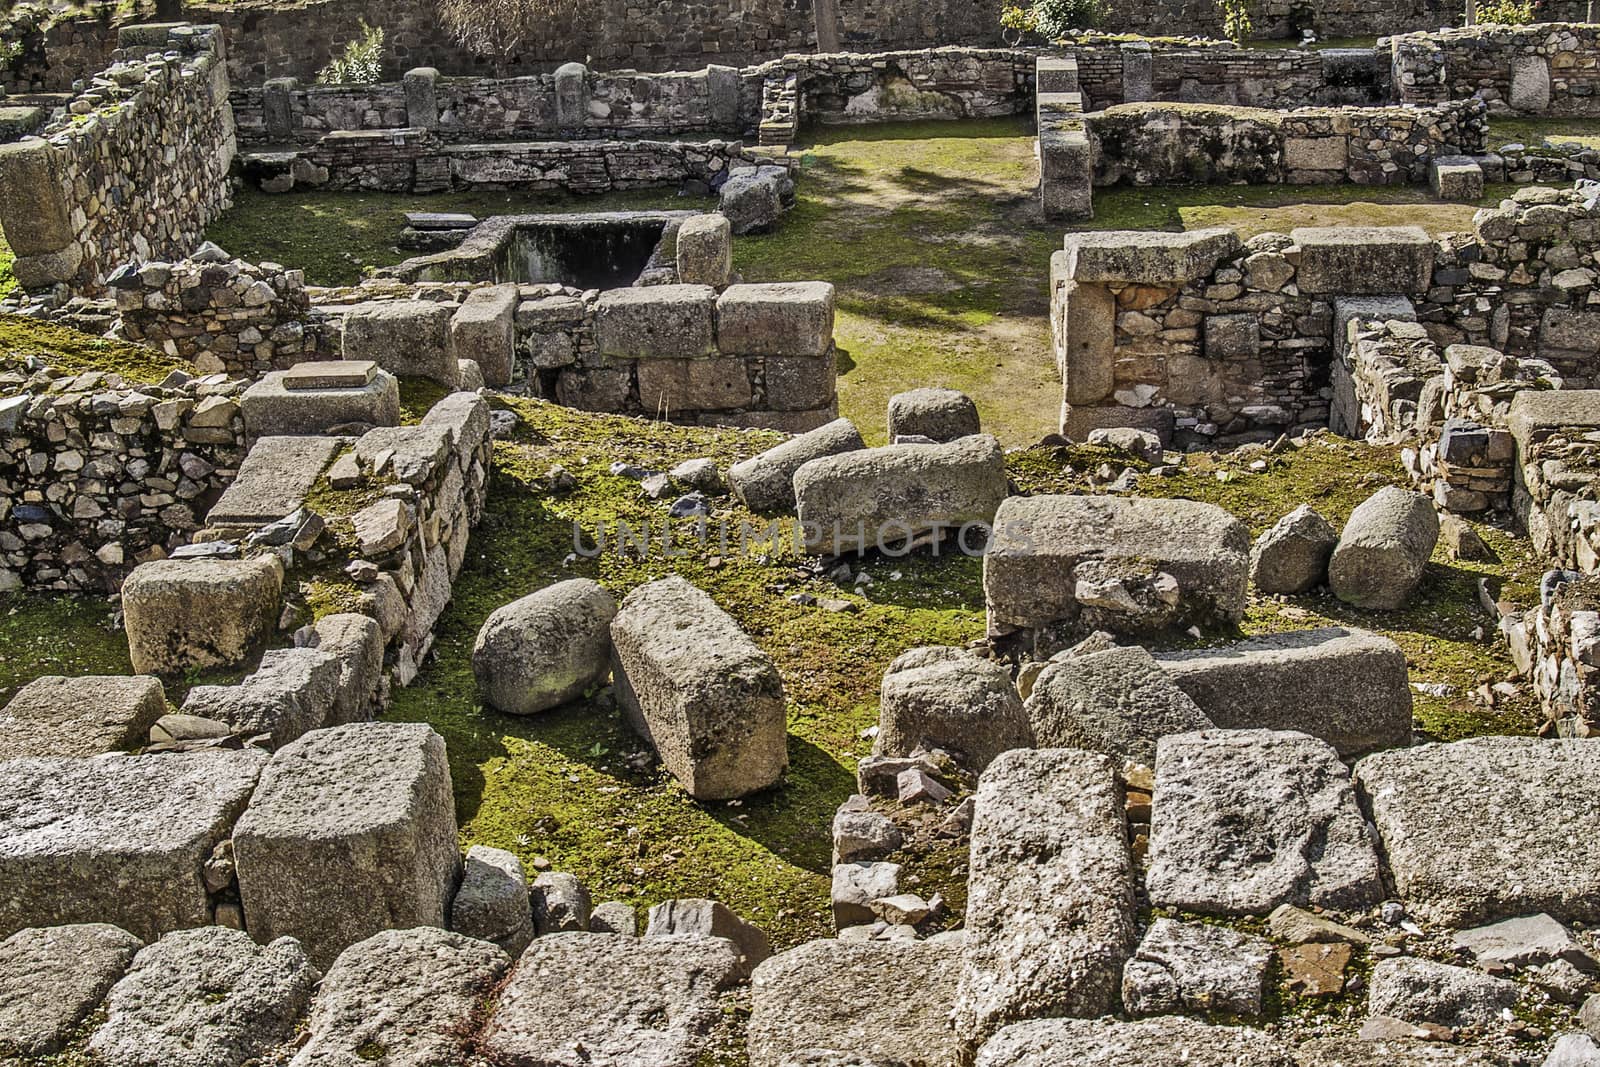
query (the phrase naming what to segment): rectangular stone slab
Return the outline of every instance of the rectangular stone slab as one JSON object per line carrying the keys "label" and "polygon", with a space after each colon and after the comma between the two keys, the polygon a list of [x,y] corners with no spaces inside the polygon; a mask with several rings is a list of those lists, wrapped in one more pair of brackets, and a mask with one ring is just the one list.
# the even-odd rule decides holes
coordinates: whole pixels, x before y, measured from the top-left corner
{"label": "rectangular stone slab", "polygon": [[409,212],[405,214],[406,225],[414,229],[433,231],[464,229],[469,229],[477,225],[479,221],[474,215],[463,213]]}
{"label": "rectangular stone slab", "polygon": [[267,756],[255,750],[212,750],[192,753],[139,756],[113,755],[95,759],[33,758],[0,762],[0,937],[28,927],[93,922],[111,923],[149,942],[169,931],[211,924],[213,911],[202,878],[202,867],[218,842],[227,837],[250,795]]}
{"label": "rectangular stone slab", "polygon": [[281,380],[284,388],[292,391],[364,387],[372,381],[378,368],[375,362],[368,360],[339,360],[335,361],[317,361],[299,364],[285,371]]}
{"label": "rectangular stone slab", "polygon": [[88,757],[140,747],[148,743],[150,727],[168,711],[161,681],[151,676],[95,676],[70,678],[46,675],[21,688],[0,715],[0,760],[28,757]]}
{"label": "rectangular stone slab", "polygon": [[341,444],[336,437],[262,437],[250,450],[236,478],[207,516],[207,523],[213,525],[259,525],[280,520],[296,511]]}
{"label": "rectangular stone slab", "polygon": [[1296,280],[1302,292],[1317,294],[1363,295],[1420,294],[1431,286],[1435,249],[1432,240],[1420,226],[1396,227],[1356,227],[1296,228],[1289,234],[1301,251]]}

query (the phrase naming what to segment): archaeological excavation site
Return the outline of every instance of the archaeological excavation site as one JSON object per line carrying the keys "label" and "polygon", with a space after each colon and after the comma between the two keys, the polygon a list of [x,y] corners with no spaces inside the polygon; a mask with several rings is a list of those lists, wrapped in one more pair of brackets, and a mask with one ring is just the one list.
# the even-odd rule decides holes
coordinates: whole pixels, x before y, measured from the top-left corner
{"label": "archaeological excavation site", "polygon": [[0,1066],[60,1067],[1600,1067],[1600,12],[1567,0],[0,0]]}

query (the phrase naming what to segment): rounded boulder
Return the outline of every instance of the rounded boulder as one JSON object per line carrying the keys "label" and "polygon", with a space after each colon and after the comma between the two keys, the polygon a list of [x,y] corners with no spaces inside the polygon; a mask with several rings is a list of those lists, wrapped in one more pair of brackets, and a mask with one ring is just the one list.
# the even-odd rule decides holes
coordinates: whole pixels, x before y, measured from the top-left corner
{"label": "rounded boulder", "polygon": [[610,669],[610,622],[618,610],[614,599],[603,587],[590,579],[574,579],[557,583],[495,610],[479,632],[473,652],[473,668],[482,702],[510,715],[530,715],[570,702],[606,679]]}
{"label": "rounded boulder", "polygon": [[1419,584],[1438,538],[1440,525],[1431,500],[1420,494],[1392,486],[1383,488],[1358,506],[1352,513],[1331,556],[1328,576],[1330,589],[1340,600],[1361,608],[1395,611],[1405,605]]}

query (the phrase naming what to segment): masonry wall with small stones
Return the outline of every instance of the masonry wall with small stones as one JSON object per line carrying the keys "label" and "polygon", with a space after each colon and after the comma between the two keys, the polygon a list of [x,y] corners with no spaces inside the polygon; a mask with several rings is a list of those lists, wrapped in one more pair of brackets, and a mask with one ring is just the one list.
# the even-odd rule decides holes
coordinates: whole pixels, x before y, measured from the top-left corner
{"label": "masonry wall with small stones", "polygon": [[1427,108],[1326,108],[1283,111],[1188,104],[1141,103],[1120,105],[1086,115],[1085,125],[1095,150],[1095,184],[1284,183],[1351,182],[1358,184],[1425,183],[1431,161],[1438,157],[1483,153],[1489,128],[1484,103],[1471,99]]}
{"label": "masonry wall with small stones", "polygon": [[312,320],[303,272],[271,263],[184,260],[176,263],[153,261],[120,271],[111,278],[123,336],[191,362],[204,373],[225,372],[232,376],[254,378],[271,371],[285,369],[307,359],[329,354],[326,340]]}
{"label": "masonry wall with small stones", "polygon": [[1521,26],[1483,26],[1401,36],[1391,40],[1392,80],[1401,103],[1427,103],[1478,96],[1500,109],[1563,116],[1600,115],[1600,26],[1576,22]]}
{"label": "masonry wall with small stones", "polygon": [[213,501],[231,481],[244,455],[244,433],[237,397],[246,384],[217,376],[161,387],[128,385],[112,374],[69,375],[17,368],[0,372],[0,516],[0,589],[112,592],[132,567],[188,540]]}
{"label": "masonry wall with small stones", "polygon": [[1226,42],[1126,42],[1095,35],[1075,39],[1071,49],[1078,62],[1087,111],[1118,103],[1154,100],[1277,108],[1341,105],[1373,105],[1392,101],[1388,55],[1375,49],[1312,50],[1308,49],[1240,49]]}
{"label": "masonry wall with small stones", "polygon": [[32,138],[0,147],[0,224],[16,257],[16,279],[28,288],[66,281],[81,291],[100,292],[108,275],[129,261],[185,255],[201,240],[204,230],[229,204],[227,177],[236,150],[220,34],[215,27],[184,26],[125,32],[120,61],[94,77],[86,89],[68,104],[68,117]]}

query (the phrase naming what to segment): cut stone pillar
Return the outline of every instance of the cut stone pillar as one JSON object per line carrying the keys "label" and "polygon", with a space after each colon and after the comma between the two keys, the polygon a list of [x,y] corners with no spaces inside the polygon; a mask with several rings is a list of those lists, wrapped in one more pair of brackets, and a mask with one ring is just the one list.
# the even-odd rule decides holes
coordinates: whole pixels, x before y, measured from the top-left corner
{"label": "cut stone pillar", "polygon": [[263,108],[267,141],[274,144],[287,143],[293,141],[293,94],[299,86],[295,78],[268,79],[263,85]]}
{"label": "cut stone pillar", "polygon": [[1150,100],[1154,98],[1153,50],[1148,42],[1137,42],[1122,45],[1123,102],[1130,103]]}
{"label": "cut stone pillar", "polygon": [[742,132],[740,120],[740,107],[742,76],[737,68],[720,65],[709,65],[706,70],[710,124],[714,130],[721,132]]}
{"label": "cut stone pillar", "polygon": [[435,129],[439,122],[439,109],[437,99],[437,82],[440,76],[438,69],[423,66],[406,72],[402,78],[407,111],[407,123],[409,127],[421,129]]}
{"label": "cut stone pillar", "polygon": [[73,280],[82,264],[83,248],[77,241],[60,175],[60,162],[55,148],[47,141],[33,140],[0,145],[0,227],[15,256],[14,275],[23,288],[37,288]]}
{"label": "cut stone pillar", "polygon": [[557,125],[563,129],[576,128],[584,125],[587,114],[589,99],[587,80],[588,69],[582,64],[574,62],[562,65],[555,71],[556,115]]}

